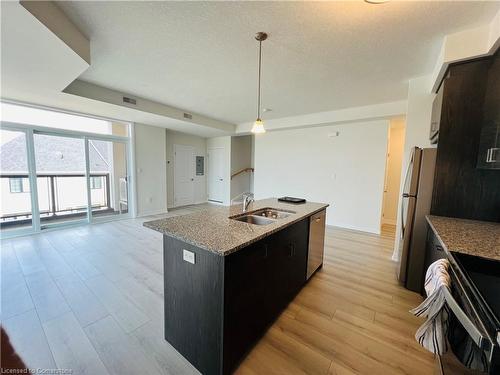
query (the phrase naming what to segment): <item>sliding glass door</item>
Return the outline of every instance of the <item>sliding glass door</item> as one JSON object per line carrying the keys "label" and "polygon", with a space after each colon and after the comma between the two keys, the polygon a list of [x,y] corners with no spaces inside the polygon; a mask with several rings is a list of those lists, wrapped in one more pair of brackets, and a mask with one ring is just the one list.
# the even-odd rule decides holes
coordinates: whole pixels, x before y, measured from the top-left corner
{"label": "sliding glass door", "polygon": [[27,135],[25,131],[0,129],[0,197],[1,201],[0,208],[0,228],[2,232],[23,231],[28,231],[33,229],[32,201],[30,178],[30,170],[28,159]]}
{"label": "sliding glass door", "polygon": [[86,223],[122,217],[128,217],[130,213],[130,167],[129,140],[128,136],[87,133],[57,129],[49,129],[28,125],[2,122],[0,132],[0,186],[1,190],[0,219],[0,233],[2,237],[33,232],[69,224]]}
{"label": "sliding glass door", "polygon": [[42,229],[63,223],[68,223],[78,221],[86,222],[88,218],[88,204],[86,174],[85,139],[81,138],[40,133],[34,133],[34,150],[36,170],[38,194],[37,193],[41,227]]}

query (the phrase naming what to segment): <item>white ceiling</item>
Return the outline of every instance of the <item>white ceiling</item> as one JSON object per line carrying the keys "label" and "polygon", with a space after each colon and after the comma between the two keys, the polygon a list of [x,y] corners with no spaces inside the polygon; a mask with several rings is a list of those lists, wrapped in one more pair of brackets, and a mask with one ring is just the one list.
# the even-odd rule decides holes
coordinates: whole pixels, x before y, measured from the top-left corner
{"label": "white ceiling", "polygon": [[267,31],[270,35],[263,45],[263,107],[273,108],[264,118],[275,118],[407,99],[407,79],[431,72],[444,35],[489,22],[500,7],[500,2],[391,2],[373,6],[361,1],[346,2],[58,2],[59,6],[91,41],[91,66],[79,79],[233,123],[241,123],[255,119],[257,43],[252,37],[256,31]]}
{"label": "white ceiling", "polygon": [[[75,84],[75,80],[89,65],[54,33],[35,17],[17,1],[1,1],[0,6],[1,45],[0,100],[21,102],[120,120],[142,123],[162,127],[206,137],[212,137],[230,134],[234,132],[222,123],[214,125],[204,119],[202,123],[191,121],[182,121],[165,114],[168,108],[159,108],[152,103],[147,103],[150,110],[143,110],[144,105],[135,108],[117,105],[105,100],[93,99],[84,95],[71,94],[61,91]],[[99,90],[100,95],[109,95],[109,90]],[[0,111],[0,119],[3,120],[2,111]],[[193,118],[200,117],[195,114]]]}

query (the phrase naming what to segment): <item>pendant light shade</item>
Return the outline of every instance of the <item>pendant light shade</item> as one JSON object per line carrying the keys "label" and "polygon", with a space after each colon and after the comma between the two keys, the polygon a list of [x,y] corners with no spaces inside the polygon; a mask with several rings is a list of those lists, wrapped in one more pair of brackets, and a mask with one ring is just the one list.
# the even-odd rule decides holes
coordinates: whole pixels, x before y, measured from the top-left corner
{"label": "pendant light shade", "polygon": [[254,123],[252,128],[251,131],[252,133],[257,134],[261,134],[266,132],[263,121],[261,119],[257,119]]}
{"label": "pendant light shade", "polygon": [[262,41],[267,40],[267,34],[264,32],[258,32],[254,38],[259,42],[259,48],[258,71],[258,89],[257,112],[257,118],[251,130],[252,133],[257,134],[261,134],[266,132],[265,127],[264,129],[264,124],[260,117],[261,97],[261,75],[262,45]]}

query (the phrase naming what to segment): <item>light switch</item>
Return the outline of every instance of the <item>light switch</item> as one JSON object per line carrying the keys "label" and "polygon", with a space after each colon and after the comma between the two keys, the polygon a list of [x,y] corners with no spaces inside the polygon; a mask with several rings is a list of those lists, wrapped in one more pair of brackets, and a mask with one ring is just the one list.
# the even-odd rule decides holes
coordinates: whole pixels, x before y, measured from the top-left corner
{"label": "light switch", "polygon": [[192,264],[195,264],[195,253],[192,252],[187,250],[183,249],[183,260]]}

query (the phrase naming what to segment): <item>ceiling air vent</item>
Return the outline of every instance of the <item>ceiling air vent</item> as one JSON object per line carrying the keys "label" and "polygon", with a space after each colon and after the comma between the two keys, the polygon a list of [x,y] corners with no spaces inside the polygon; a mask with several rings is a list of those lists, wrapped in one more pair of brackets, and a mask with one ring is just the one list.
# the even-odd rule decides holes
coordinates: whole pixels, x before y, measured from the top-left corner
{"label": "ceiling air vent", "polygon": [[136,99],[131,98],[127,97],[124,96],[123,98],[123,102],[126,103],[136,105],[137,103],[136,104]]}
{"label": "ceiling air vent", "polygon": [[183,116],[185,119],[192,119],[192,114],[186,113],[184,113]]}

